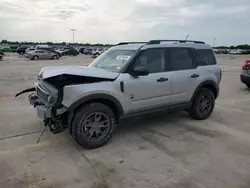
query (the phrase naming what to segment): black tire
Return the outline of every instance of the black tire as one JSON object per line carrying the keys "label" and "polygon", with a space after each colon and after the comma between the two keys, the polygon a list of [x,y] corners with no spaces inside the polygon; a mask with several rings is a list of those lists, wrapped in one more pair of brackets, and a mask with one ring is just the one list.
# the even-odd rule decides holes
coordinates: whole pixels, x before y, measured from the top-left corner
{"label": "black tire", "polygon": [[[78,144],[85,148],[89,149],[93,149],[101,147],[105,145],[111,138],[116,128],[116,120],[115,116],[113,112],[107,105],[100,103],[90,103],[81,107],[76,113],[73,120],[72,125],[72,135]],[[107,118],[107,125],[103,124],[101,128],[99,127],[98,126],[98,124],[96,120],[90,120],[90,118],[96,118],[98,114],[101,115],[103,119]],[[91,138],[86,138],[89,134],[91,134]],[[96,132],[101,130],[102,128],[103,132],[104,133]],[[99,134],[102,134],[99,139],[98,137]],[[96,129],[98,130],[94,130],[97,126],[99,128]],[[89,128],[90,129],[86,130],[88,126]],[[91,132],[92,129],[92,134]]]}
{"label": "black tire", "polygon": [[[211,114],[213,111],[215,103],[215,98],[213,93],[210,89],[204,88],[202,88],[195,97],[193,101],[193,103],[191,107],[188,111],[190,116],[194,118],[194,119],[201,120],[207,119]],[[207,98],[208,101],[209,99],[209,102],[205,103],[206,102],[201,100],[205,100]]]}
{"label": "black tire", "polygon": [[55,55],[51,58],[54,60],[58,59],[58,57],[59,56]]}
{"label": "black tire", "polygon": [[250,88],[250,84],[246,84],[247,87]]}
{"label": "black tire", "polygon": [[32,59],[34,60],[38,60],[39,58],[39,57],[35,55],[35,57],[34,55]]}

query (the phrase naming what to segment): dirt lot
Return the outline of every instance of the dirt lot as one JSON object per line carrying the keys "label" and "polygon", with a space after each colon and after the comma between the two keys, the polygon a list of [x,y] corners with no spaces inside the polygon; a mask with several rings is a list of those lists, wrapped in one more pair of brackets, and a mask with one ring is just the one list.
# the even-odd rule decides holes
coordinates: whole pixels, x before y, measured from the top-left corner
{"label": "dirt lot", "polygon": [[216,106],[214,112],[210,118],[204,121],[193,120],[184,112],[157,117],[124,122],[118,129],[111,142],[101,148],[94,150],[86,150],[77,146],[68,136],[67,132],[56,135],[52,135],[49,131],[45,133],[38,145],[36,142],[44,124],[36,117],[36,112],[28,103],[27,96],[23,95],[18,98],[14,98],[14,94],[25,88],[32,87],[37,74],[41,67],[51,65],[77,65],[91,62],[92,57],[81,55],[77,57],[64,57],[60,60],[50,61],[31,61],[11,53],[0,64],[0,146],[0,188],[20,188],[24,187],[37,188],[58,188],[62,187],[73,188],[135,188],[214,188],[250,188],[250,91],[245,85],[241,84],[239,77],[241,66],[249,56],[219,56],[217,59],[223,70],[220,95],[216,102]]}

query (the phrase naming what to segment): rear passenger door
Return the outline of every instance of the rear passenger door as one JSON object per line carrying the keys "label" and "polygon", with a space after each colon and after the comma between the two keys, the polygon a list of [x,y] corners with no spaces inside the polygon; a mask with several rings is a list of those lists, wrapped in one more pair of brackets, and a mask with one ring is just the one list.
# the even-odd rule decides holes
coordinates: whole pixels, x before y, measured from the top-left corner
{"label": "rear passenger door", "polygon": [[198,74],[197,67],[196,63],[189,48],[169,48],[169,52],[168,50],[169,56],[168,66],[167,68],[170,73],[171,85],[171,89],[170,104],[175,104],[182,103],[190,101],[195,90],[199,84],[200,82],[200,75]]}

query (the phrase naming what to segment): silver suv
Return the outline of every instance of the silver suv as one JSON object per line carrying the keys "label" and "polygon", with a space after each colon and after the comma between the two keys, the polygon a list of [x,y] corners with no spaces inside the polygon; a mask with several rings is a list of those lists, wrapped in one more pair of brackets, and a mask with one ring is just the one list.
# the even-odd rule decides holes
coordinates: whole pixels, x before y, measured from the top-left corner
{"label": "silver suv", "polygon": [[124,43],[115,46],[106,51],[91,63],[88,67],[78,66],[68,66],[46,67],[41,70],[34,88],[27,89],[18,94],[35,91],[29,97],[30,104],[35,106],[37,111],[37,115],[41,118],[54,134],[61,132],[68,128],[76,142],[82,146],[91,149],[100,147],[106,144],[110,139],[114,132],[119,121],[127,118],[161,112],[169,112],[175,110],[186,110],[194,119],[203,120],[209,117],[214,108],[215,102],[219,92],[219,85],[221,78],[221,72],[220,68],[217,64],[211,47],[203,42],[197,41],[165,40],[154,40],[146,43]]}

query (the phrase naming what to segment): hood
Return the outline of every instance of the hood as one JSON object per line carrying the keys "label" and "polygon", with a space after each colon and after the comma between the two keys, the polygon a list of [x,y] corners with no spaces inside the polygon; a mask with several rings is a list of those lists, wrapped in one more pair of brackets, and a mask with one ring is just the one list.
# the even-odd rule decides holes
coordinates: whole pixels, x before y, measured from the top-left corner
{"label": "hood", "polygon": [[111,72],[101,69],[91,67],[81,66],[48,66],[50,67],[46,67],[42,68],[39,74],[43,79],[45,79],[56,76],[65,74],[70,75],[81,76],[98,78],[115,79],[118,77],[119,73]]}

